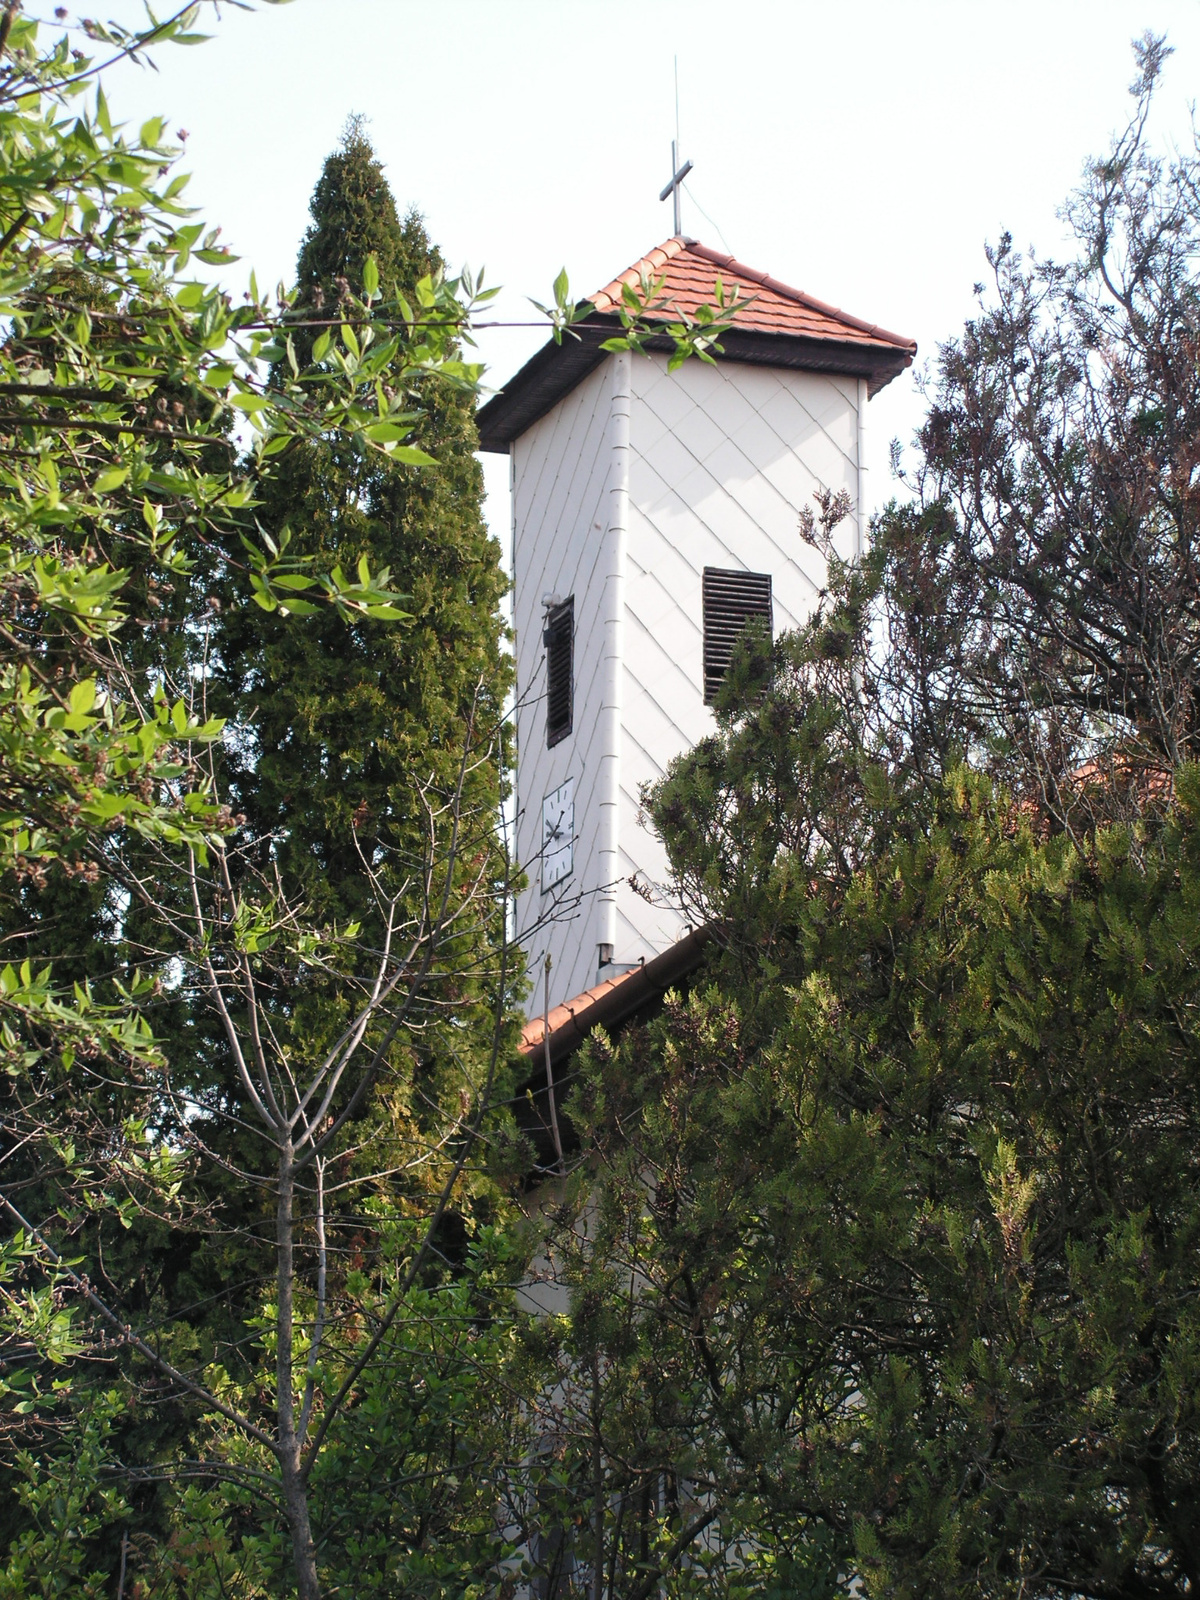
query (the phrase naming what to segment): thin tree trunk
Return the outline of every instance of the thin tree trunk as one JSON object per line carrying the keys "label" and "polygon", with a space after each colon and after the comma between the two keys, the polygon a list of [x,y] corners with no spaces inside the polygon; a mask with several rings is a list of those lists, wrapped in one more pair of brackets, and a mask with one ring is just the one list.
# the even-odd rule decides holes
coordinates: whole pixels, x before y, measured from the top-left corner
{"label": "thin tree trunk", "polygon": [[551,956],[547,953],[544,964],[544,1058],[551,1126],[559,1173],[565,1175],[566,1168],[557,1115],[555,1087],[551,1059],[549,1019],[549,979],[552,963]]}
{"label": "thin tree trunk", "polygon": [[320,1600],[320,1590],[305,1483],[301,1471],[301,1447],[296,1427],[293,1375],[294,1192],[293,1150],[290,1141],[280,1147],[277,1201],[277,1393],[278,1449],[285,1511],[289,1525],[299,1600]]}
{"label": "thin tree trunk", "polygon": [[594,1543],[591,1600],[603,1600],[604,1562],[604,1470],[601,1428],[601,1396],[599,1351],[593,1353],[592,1385],[594,1529]]}

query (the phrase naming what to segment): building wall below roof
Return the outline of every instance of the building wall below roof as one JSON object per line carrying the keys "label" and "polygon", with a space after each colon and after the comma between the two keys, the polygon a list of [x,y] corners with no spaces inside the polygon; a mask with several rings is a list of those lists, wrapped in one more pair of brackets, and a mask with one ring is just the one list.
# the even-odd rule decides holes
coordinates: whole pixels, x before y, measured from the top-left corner
{"label": "building wall below roof", "polygon": [[618,912],[623,938],[614,955],[619,964],[659,954],[686,931],[682,918],[666,906],[667,857],[657,837],[639,821],[641,787],[662,777],[673,758],[715,730],[715,715],[703,702],[702,572],[706,566],[771,574],[775,635],[799,627],[812,611],[825,577],[823,561],[798,536],[799,513],[820,486],[846,490],[855,509],[838,534],[846,555],[853,547],[858,509],[858,383],[852,378],[739,365],[692,363],[669,375],[665,356],[635,361],[623,708],[621,868],[655,887],[655,906],[623,887]]}
{"label": "building wall below roof", "polygon": [[[855,510],[839,532],[847,553],[854,544],[858,509],[859,384],[854,378],[728,363],[712,366],[693,360],[671,375],[664,354],[633,358],[622,710],[620,861],[615,969],[660,955],[687,931],[667,902],[665,852],[639,816],[641,786],[662,776],[672,759],[715,729],[715,718],[702,699],[702,573],[706,566],[771,573],[776,634],[800,625],[811,612],[824,579],[823,563],[798,537],[798,515],[818,487],[847,490]],[[597,777],[604,577],[601,567],[609,501],[611,361],[607,361],[514,445],[514,603],[519,690],[518,851],[530,865],[531,886],[517,908],[524,929],[557,905],[558,921],[525,940],[531,974],[539,979],[528,1014],[542,1011],[541,962],[548,947],[553,957],[551,1005],[586,991],[607,974],[596,966]],[[541,600],[544,594],[575,595],[575,713],[573,734],[553,749],[546,749]],[[542,798],[568,777],[575,779],[575,871],[556,896],[542,895],[538,875]],[[651,890],[651,904],[624,880],[634,876]]]}
{"label": "building wall below roof", "polygon": [[[517,672],[517,854],[529,877],[529,887],[517,902],[517,925],[536,987],[528,1002],[530,1016],[543,1008],[542,965],[547,949],[552,956],[551,1005],[594,984],[596,963],[593,908],[597,886],[599,751],[604,578],[601,566],[610,484],[611,357],[514,443],[512,487],[514,619]],[[545,655],[542,640],[545,595],[575,596],[573,733],[550,749],[546,744]],[[541,801],[570,777],[575,782],[575,872],[550,893],[541,892]]]}

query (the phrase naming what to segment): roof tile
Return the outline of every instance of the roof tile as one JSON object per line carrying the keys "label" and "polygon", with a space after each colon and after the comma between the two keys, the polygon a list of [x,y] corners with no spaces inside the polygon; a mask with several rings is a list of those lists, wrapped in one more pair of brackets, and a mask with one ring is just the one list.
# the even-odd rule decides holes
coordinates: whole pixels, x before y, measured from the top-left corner
{"label": "roof tile", "polygon": [[665,319],[675,312],[693,315],[701,305],[715,303],[718,278],[727,290],[734,288],[747,303],[733,314],[734,328],[803,337],[915,353],[915,342],[851,315],[691,239],[677,236],[657,247],[590,298],[599,311],[610,313],[620,309],[623,285],[637,288],[643,276],[661,281],[656,299],[662,303],[658,315]]}
{"label": "roof tile", "polygon": [[[852,374],[867,380],[872,396],[914,361],[916,342],[856,317],[689,238],[673,237],[654,249],[590,298],[597,313],[574,324],[575,339],[549,341],[477,413],[480,449],[504,452],[605,359],[604,343],[617,330],[623,285],[637,287],[643,275],[656,280],[660,304],[647,320],[668,323],[715,301],[718,278],[742,300],[715,352],[719,359],[807,371]],[[663,349],[669,346],[665,334],[654,342]]]}
{"label": "roof tile", "polygon": [[593,1006],[636,975],[642,969],[635,967],[607,980],[575,997],[552,1008],[547,1016],[536,1016],[522,1027],[519,1054],[529,1054],[544,1046],[547,1020],[551,1035],[591,1010]]}

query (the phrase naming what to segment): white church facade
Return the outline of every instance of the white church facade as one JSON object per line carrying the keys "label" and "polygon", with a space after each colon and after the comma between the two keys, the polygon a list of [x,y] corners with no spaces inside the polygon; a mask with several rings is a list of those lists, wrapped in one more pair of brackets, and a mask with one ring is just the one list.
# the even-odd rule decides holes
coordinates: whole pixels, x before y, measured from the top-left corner
{"label": "white church facade", "polygon": [[[676,236],[595,295],[579,339],[545,346],[478,415],[482,448],[510,455],[517,708],[517,853],[529,876],[516,910],[534,990],[527,1005],[531,1018],[604,992],[679,948],[690,932],[668,899],[665,852],[640,816],[640,790],[715,727],[711,702],[738,632],[753,616],[775,636],[804,622],[824,580],[820,558],[798,536],[799,516],[818,490],[846,491],[852,510],[841,530],[849,552],[865,539],[864,430],[869,397],[911,363],[916,345],[687,239]],[[615,310],[623,284],[644,277],[661,281],[661,297],[685,312],[715,300],[717,279],[744,300],[714,365],[694,359],[668,374],[666,351],[611,353],[598,348],[619,326]],[[546,953],[552,958],[548,996],[542,980]]]}

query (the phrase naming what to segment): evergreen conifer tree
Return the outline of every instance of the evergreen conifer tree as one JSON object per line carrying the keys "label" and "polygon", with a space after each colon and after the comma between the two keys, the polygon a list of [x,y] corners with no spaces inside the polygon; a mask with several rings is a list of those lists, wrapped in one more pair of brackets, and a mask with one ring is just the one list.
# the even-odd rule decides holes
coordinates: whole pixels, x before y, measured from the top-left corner
{"label": "evergreen conifer tree", "polygon": [[[219,646],[231,714],[252,729],[242,768],[231,775],[239,807],[261,838],[272,836],[286,886],[322,914],[346,919],[362,912],[362,875],[355,833],[368,860],[389,855],[396,870],[410,870],[425,850],[425,819],[417,784],[431,781],[436,795],[452,789],[466,747],[498,723],[510,676],[499,606],[506,586],[497,546],[484,525],[472,397],[435,378],[433,402],[414,442],[437,459],[434,467],[405,466],[338,442],[302,444],[272,474],[259,518],[273,535],[290,528],[294,549],[349,571],[364,554],[374,568],[386,567],[413,620],[396,629],[315,618],[300,629],[234,611],[222,623]],[[334,315],[345,287],[361,290],[365,262],[374,255],[382,287],[410,296],[421,277],[442,271],[442,261],[415,211],[401,220],[386,177],[358,119],[350,119],[341,144],[327,160],[311,201],[312,221],[298,257],[303,316]],[[502,779],[496,758],[474,763],[463,796],[477,850],[490,850]]]}
{"label": "evergreen conifer tree", "polygon": [[[472,395],[442,377],[427,377],[413,439],[436,464],[407,466],[340,435],[303,441],[272,461],[261,479],[256,513],[262,529],[321,570],[353,571],[364,556],[411,616],[398,625],[313,614],[299,623],[238,605],[223,606],[214,625],[211,709],[229,719],[223,791],[244,822],[240,836],[313,924],[362,924],[356,947],[362,972],[372,971],[383,934],[370,875],[419,920],[422,896],[445,888],[446,808],[457,803],[463,814],[449,892],[473,910],[455,940],[441,948],[421,1046],[396,1045],[369,1102],[360,1107],[362,1160],[404,1172],[421,1129],[462,1098],[485,1071],[495,1038],[497,946],[504,934],[502,897],[471,894],[470,884],[501,884],[504,874],[497,824],[504,783],[500,723],[511,676],[500,606],[506,587],[498,546],[484,525]],[[298,260],[295,346],[303,364],[314,340],[313,322],[337,318],[347,290],[362,291],[366,263],[373,256],[383,292],[415,303],[416,285],[443,267],[416,211],[401,219],[386,177],[358,118],[351,119],[316,183]],[[352,1014],[357,973],[346,968],[347,986],[314,975],[300,991],[265,997],[276,1033],[300,1056],[318,1057]],[[188,1288],[198,1299],[215,1292],[217,1281],[259,1282],[257,1266],[233,1267],[213,1239],[193,1259]],[[396,1179],[408,1198],[380,1197],[385,1208],[421,1206],[414,1187]],[[439,1185],[433,1168],[421,1167],[413,1183]],[[436,860],[430,869],[432,819],[438,811]]]}

